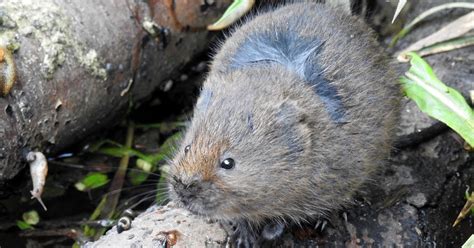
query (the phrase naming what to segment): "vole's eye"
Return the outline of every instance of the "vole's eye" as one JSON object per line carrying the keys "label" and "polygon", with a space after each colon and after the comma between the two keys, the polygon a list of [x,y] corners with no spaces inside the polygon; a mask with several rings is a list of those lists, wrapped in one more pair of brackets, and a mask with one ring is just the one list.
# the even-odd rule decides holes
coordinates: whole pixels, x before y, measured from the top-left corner
{"label": "vole's eye", "polygon": [[184,148],[184,152],[187,153],[188,153],[190,149],[190,145],[188,145]]}
{"label": "vole's eye", "polygon": [[235,165],[235,161],[231,158],[226,158],[228,159],[224,159],[221,163],[221,165],[220,163],[221,168],[226,169],[232,169]]}

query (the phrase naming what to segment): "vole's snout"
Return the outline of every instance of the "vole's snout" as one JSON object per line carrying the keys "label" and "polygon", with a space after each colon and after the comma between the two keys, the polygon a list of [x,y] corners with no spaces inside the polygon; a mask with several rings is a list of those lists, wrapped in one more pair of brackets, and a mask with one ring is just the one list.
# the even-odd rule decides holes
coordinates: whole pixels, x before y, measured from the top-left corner
{"label": "vole's snout", "polygon": [[194,176],[193,177],[183,178],[173,177],[172,184],[172,186],[179,200],[186,206],[190,204],[193,200],[197,198],[197,196],[201,190],[200,181],[199,177]]}

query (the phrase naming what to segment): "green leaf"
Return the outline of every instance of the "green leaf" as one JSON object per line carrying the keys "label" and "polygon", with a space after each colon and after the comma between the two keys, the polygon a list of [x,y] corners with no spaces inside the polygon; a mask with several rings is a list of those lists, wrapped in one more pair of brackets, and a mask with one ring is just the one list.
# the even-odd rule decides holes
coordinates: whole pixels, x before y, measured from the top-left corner
{"label": "green leaf", "polygon": [[121,158],[126,155],[128,155],[132,157],[137,157],[148,162],[152,164],[154,164],[154,159],[151,155],[147,155],[134,149],[125,147],[126,146],[121,146],[117,147],[106,147],[98,149],[98,152],[107,155],[115,157]]}
{"label": "green leaf", "polygon": [[97,188],[102,186],[108,183],[109,181],[108,176],[102,173],[96,172],[92,172],[88,174],[85,177],[74,185],[79,191],[85,191]]}
{"label": "green leaf", "polygon": [[23,213],[22,218],[24,222],[30,225],[35,225],[39,223],[40,219],[39,215],[38,215],[37,211],[33,210],[31,211],[30,211]]}
{"label": "green leaf", "polygon": [[159,152],[154,154],[148,155],[149,160],[148,160],[152,165],[156,165],[158,163],[171,156],[175,146],[176,142],[180,139],[181,139],[182,132],[177,132],[166,139],[161,146]]}
{"label": "green leaf", "polygon": [[432,69],[424,60],[415,53],[411,52],[407,54],[411,59],[411,68],[404,74],[407,76],[400,79],[404,92],[410,99],[414,100],[420,109],[432,117],[441,121],[447,125],[463,137],[470,146],[474,146],[474,112],[460,93],[454,89],[447,86],[437,78]]}
{"label": "green leaf", "polygon": [[105,140],[101,140],[90,145],[87,149],[87,151],[92,152],[98,152],[98,150],[106,144],[110,144],[119,147],[123,145],[119,143],[108,139],[103,139]]}
{"label": "green leaf", "polygon": [[136,186],[136,185],[140,185],[142,183],[147,180],[147,179],[150,174],[144,171],[136,170],[131,170],[133,171],[129,171],[128,176],[129,179],[132,184]]}
{"label": "green leaf", "polygon": [[103,147],[97,150],[100,153],[111,156],[120,158],[126,155],[130,155],[133,156],[133,151],[131,151],[122,146],[118,146],[120,147]]}
{"label": "green leaf", "polygon": [[152,171],[153,167],[153,165],[147,161],[142,159],[137,159],[136,163],[136,167],[144,171],[144,172],[148,172],[148,173]]}
{"label": "green leaf", "polygon": [[182,136],[182,132],[177,132],[169,137],[162,145],[160,148],[160,153],[164,155],[162,156],[170,156],[178,140],[180,140]]}
{"label": "green leaf", "polygon": [[222,16],[218,21],[213,24],[209,25],[208,28],[210,30],[219,30],[229,26],[236,21],[251,9],[255,3],[255,0],[234,0],[232,4],[228,7]]}
{"label": "green leaf", "polygon": [[32,226],[24,221],[20,220],[17,220],[16,223],[17,227],[21,229],[22,230],[34,229],[33,226]]}

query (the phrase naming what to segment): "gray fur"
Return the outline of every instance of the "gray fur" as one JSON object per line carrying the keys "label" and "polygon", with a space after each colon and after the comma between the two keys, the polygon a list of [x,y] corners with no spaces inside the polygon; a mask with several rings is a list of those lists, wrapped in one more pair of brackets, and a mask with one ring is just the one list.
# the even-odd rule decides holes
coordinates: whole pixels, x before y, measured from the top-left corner
{"label": "gray fur", "polygon": [[[286,69],[294,72],[302,78],[307,83],[311,85],[316,94],[320,96],[328,112],[333,120],[337,122],[344,122],[343,116],[345,111],[342,105],[340,96],[338,96],[337,89],[332,85],[322,76],[323,72],[321,66],[317,61],[317,57],[324,43],[320,41],[315,37],[306,38],[300,37],[298,33],[285,30],[286,27],[279,27],[276,30],[264,31],[260,33],[255,33],[250,36],[238,47],[236,52],[231,58],[231,63],[227,71],[238,69],[248,66],[256,66],[263,63],[278,63],[286,67]],[[302,24],[296,23],[289,24],[297,26]],[[295,22],[295,20],[290,21]]]}
{"label": "gray fur", "polygon": [[300,136],[297,129],[295,129],[294,122],[298,122],[297,118],[300,118],[297,115],[298,111],[295,107],[288,103],[284,103],[280,108],[276,115],[276,119],[277,123],[279,123],[275,131],[278,132],[278,136],[282,137],[287,145],[288,149],[288,154],[284,157],[291,162],[301,156],[304,151],[304,140]]}
{"label": "gray fur", "polygon": [[196,111],[199,111],[206,112],[211,101],[212,100],[213,92],[207,89],[203,89],[201,92],[199,100],[196,104],[196,108],[195,106]]}
{"label": "gray fur", "polygon": [[247,116],[247,124],[250,131],[251,132],[255,131],[254,130],[253,118],[253,114],[252,113],[248,113]]}
{"label": "gray fur", "polygon": [[[320,4],[303,3],[289,5],[258,16],[235,31],[225,42],[215,57],[192,121],[186,133],[181,147],[173,159],[170,172],[170,196],[195,213],[221,220],[231,220],[240,223],[250,223],[250,227],[274,221],[282,223],[292,222],[299,223],[322,216],[350,203],[353,195],[382,166],[388,154],[399,112],[400,90],[387,58],[375,39],[372,31],[361,20]],[[235,168],[227,170],[220,168],[220,162],[229,157],[235,159]],[[207,111],[199,111],[202,102],[208,102]],[[267,38],[266,34],[275,34],[276,40]],[[188,145],[192,147],[186,154],[183,148]],[[206,92],[212,92],[211,98]]]}

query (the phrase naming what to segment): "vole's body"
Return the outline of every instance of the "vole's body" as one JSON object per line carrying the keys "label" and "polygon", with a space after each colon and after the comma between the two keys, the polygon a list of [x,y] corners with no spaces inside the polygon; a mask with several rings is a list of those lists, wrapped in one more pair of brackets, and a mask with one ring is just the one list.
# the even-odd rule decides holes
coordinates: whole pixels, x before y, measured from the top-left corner
{"label": "vole's body", "polygon": [[[299,222],[323,215],[348,203],[356,190],[367,181],[387,156],[399,110],[400,91],[383,51],[378,45],[371,31],[362,21],[320,4],[302,3],[292,4],[258,16],[234,32],[225,42],[216,55],[196,106],[194,116],[184,138],[182,146],[173,160],[170,173],[170,193],[172,198],[181,203],[193,212],[216,219],[246,222],[257,225],[270,221]],[[234,167],[225,169],[220,166],[227,157],[236,162]]]}

